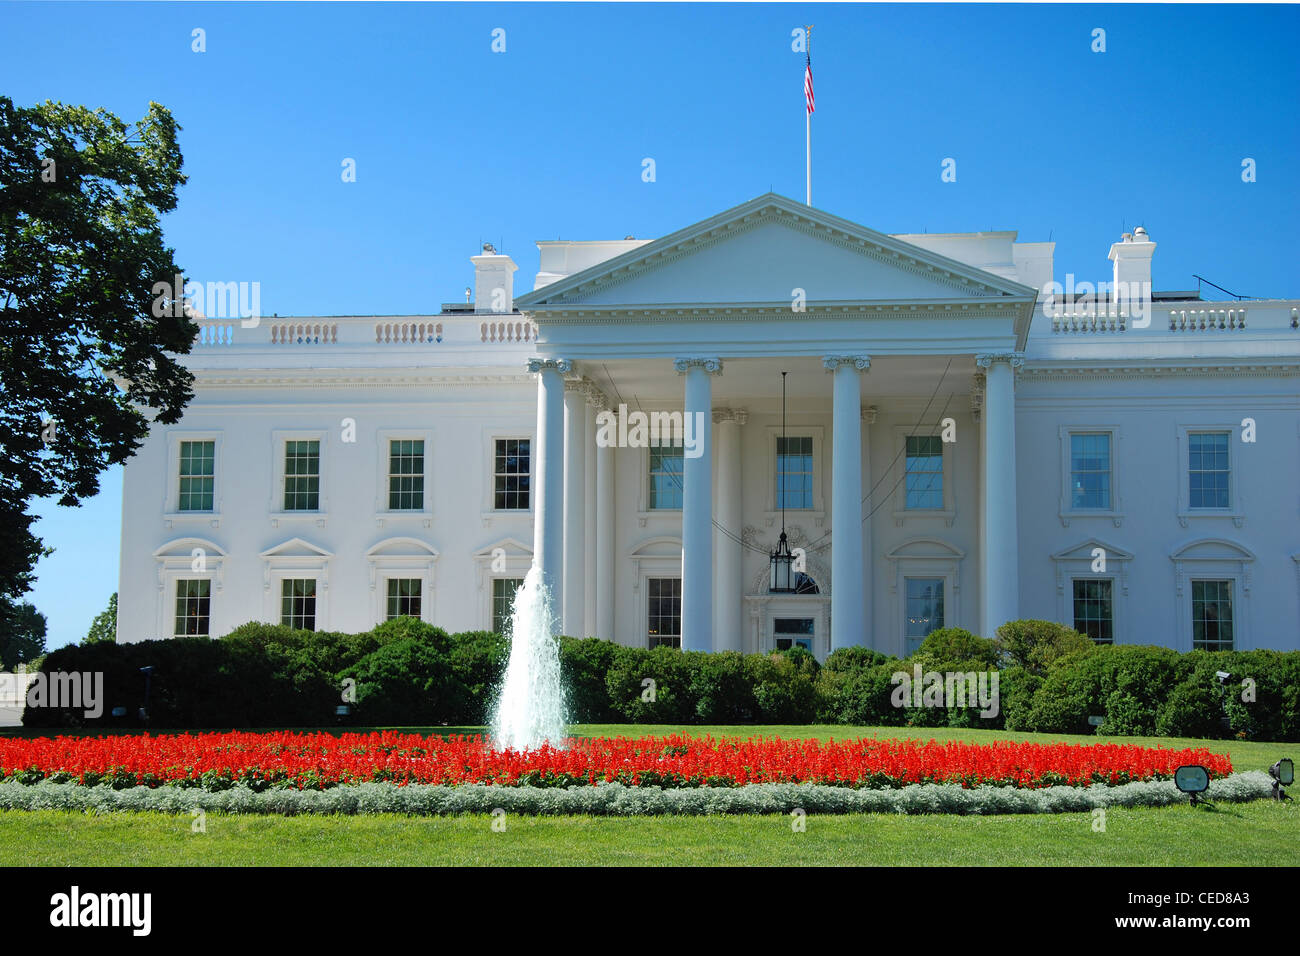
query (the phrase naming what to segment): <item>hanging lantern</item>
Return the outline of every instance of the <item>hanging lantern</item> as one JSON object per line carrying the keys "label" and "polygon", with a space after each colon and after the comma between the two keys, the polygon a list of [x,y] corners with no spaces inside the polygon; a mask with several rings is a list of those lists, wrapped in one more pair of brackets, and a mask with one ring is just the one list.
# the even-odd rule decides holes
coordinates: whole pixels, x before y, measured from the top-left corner
{"label": "hanging lantern", "polygon": [[788,544],[786,533],[782,531],[776,549],[770,553],[770,564],[769,587],[770,592],[792,593],[796,590],[795,585],[793,567],[793,556]]}
{"label": "hanging lantern", "polygon": [[[793,568],[793,556],[790,550],[785,529],[785,494],[782,467],[782,457],[778,455],[777,491],[780,498],[782,516],[780,537],[776,549],[770,553],[769,591],[779,593],[792,593],[796,590]],[[782,445],[784,450],[786,425],[786,372],[782,371]]]}

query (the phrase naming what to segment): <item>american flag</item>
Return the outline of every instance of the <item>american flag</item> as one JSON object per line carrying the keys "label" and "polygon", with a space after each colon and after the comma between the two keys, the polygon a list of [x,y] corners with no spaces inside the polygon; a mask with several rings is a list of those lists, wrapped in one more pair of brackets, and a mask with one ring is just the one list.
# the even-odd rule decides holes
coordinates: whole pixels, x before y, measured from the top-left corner
{"label": "american flag", "polygon": [[810,61],[810,53],[806,58],[806,66],[804,88],[806,100],[806,107],[808,115],[815,112],[813,84]]}

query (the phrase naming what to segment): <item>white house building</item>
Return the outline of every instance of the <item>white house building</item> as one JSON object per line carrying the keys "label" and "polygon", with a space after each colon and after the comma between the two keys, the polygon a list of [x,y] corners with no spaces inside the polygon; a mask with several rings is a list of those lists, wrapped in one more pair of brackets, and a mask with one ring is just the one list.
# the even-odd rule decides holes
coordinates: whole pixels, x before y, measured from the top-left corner
{"label": "white house building", "polygon": [[[655,240],[539,241],[540,269],[530,292],[514,294],[515,262],[488,246],[474,258],[474,299],[423,315],[202,320],[200,340],[184,361],[196,376],[196,395],[180,424],[157,428],[125,471],[118,641],[225,633],[249,619],[352,632],[405,613],[454,631],[500,627],[515,588],[535,561],[553,588],[564,633],[608,638],[623,644],[756,652],[803,643],[820,657],[849,644],[905,655],[935,626],[960,626],[988,636],[1009,618],[1053,618],[1106,642],[1163,644],[1177,649],[1300,647],[1300,300],[1203,301],[1197,293],[1155,293],[1133,302],[1078,285],[1052,298],[1053,243],[1017,241],[1016,232],[889,236],[771,193]],[[1142,229],[1114,243],[1093,280],[1148,290],[1155,244]],[[793,590],[772,591],[768,564],[784,525],[799,568]],[[636,413],[686,422],[685,446],[639,442]]]}

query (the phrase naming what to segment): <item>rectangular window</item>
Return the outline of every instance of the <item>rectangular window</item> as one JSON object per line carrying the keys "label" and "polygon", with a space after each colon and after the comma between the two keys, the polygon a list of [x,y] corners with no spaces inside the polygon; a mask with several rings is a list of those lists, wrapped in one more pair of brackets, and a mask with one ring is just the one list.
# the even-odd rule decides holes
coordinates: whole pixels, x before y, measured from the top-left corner
{"label": "rectangular window", "polygon": [[942,510],[944,502],[943,485],[943,443],[940,436],[907,436],[906,441],[906,488],[905,509]]}
{"label": "rectangular window", "polygon": [[496,439],[495,444],[494,469],[494,509],[499,510],[528,510],[530,485],[530,439]]}
{"label": "rectangular window", "polygon": [[1232,585],[1232,580],[1202,580],[1192,582],[1192,623],[1193,631],[1192,642],[1193,650],[1233,650]]}
{"label": "rectangular window", "polygon": [[315,440],[286,441],[285,462],[284,511],[303,510],[308,511],[319,510],[320,490],[320,440]]}
{"label": "rectangular window", "polygon": [[316,579],[283,579],[282,587],[281,624],[297,629],[315,630],[316,616]]}
{"label": "rectangular window", "polygon": [[684,450],[682,445],[649,447],[649,508],[653,510],[658,509],[681,509],[683,505]]}
{"label": "rectangular window", "polygon": [[1107,510],[1111,508],[1111,450],[1109,433],[1079,433],[1070,435],[1071,473],[1071,508],[1081,510],[1092,509]]}
{"label": "rectangular window", "polygon": [[1230,432],[1190,432],[1188,436],[1189,458],[1189,506],[1194,509],[1228,509],[1230,505],[1229,487],[1230,477],[1229,448]]}
{"label": "rectangular window", "polygon": [[776,475],[776,509],[813,509],[813,440],[812,436],[782,437],[776,439],[777,450]]}
{"label": "rectangular window", "polygon": [[1108,579],[1074,579],[1073,584],[1073,628],[1080,633],[1085,634],[1098,644],[1113,644],[1113,626],[1112,581]]}
{"label": "rectangular window", "polygon": [[681,578],[651,578],[647,580],[648,616],[647,626],[649,647],[665,646],[681,648]]}
{"label": "rectangular window", "polygon": [[180,445],[179,511],[212,511],[214,507],[214,475],[215,441],[182,441]]}
{"label": "rectangular window", "polygon": [[908,654],[915,651],[925,637],[934,630],[944,627],[944,578],[906,578],[905,583],[906,598],[905,633]]}
{"label": "rectangular window", "polygon": [[421,510],[424,506],[424,474],[425,468],[423,440],[391,440],[390,444],[389,465],[389,510]]}
{"label": "rectangular window", "polygon": [[422,588],[420,578],[406,579],[391,578],[387,580],[386,610],[385,619],[390,620],[398,617],[407,616],[421,618]]}
{"label": "rectangular window", "polygon": [[210,620],[210,581],[206,579],[183,579],[177,581],[177,593],[174,636],[208,636]]}
{"label": "rectangular window", "polygon": [[800,646],[812,652],[813,637],[815,632],[814,619],[808,618],[791,619],[787,618],[775,618],[773,624],[775,645],[778,650],[788,650],[795,646]]}
{"label": "rectangular window", "polygon": [[516,591],[523,585],[523,578],[499,578],[493,580],[492,601],[492,630],[497,633],[503,634],[507,632],[511,618]]}

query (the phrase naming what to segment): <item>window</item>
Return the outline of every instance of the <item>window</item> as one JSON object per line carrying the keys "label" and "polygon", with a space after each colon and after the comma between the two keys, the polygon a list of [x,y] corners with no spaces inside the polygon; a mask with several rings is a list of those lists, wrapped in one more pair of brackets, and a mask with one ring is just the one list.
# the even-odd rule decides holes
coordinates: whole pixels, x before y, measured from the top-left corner
{"label": "window", "polygon": [[284,511],[311,511],[320,509],[320,440],[291,441],[285,442]]}
{"label": "window", "polygon": [[943,443],[940,436],[907,436],[906,441],[906,488],[905,509],[942,510],[944,505],[943,482]]}
{"label": "window", "polygon": [[496,439],[495,444],[494,469],[494,508],[498,510],[529,510],[530,471],[530,439]]}
{"label": "window", "polygon": [[315,630],[316,614],[316,579],[303,579],[287,578],[282,580],[281,613],[281,624],[297,629]]}
{"label": "window", "polygon": [[909,654],[916,650],[924,638],[931,632],[944,626],[944,578],[905,578],[906,601],[905,626],[906,649]]}
{"label": "window", "polygon": [[1188,437],[1189,459],[1189,504],[1191,509],[1228,509],[1230,505],[1230,477],[1229,448],[1230,434],[1226,432],[1189,432]]}
{"label": "window", "polygon": [[649,447],[649,508],[669,510],[683,508],[683,483],[684,450],[681,444]]}
{"label": "window", "polygon": [[215,441],[181,441],[180,446],[180,467],[178,511],[212,511],[214,507],[214,477]]}
{"label": "window", "polygon": [[422,593],[421,580],[417,578],[389,578],[386,585],[387,596],[385,620],[406,616],[421,618],[421,597]]}
{"label": "window", "polygon": [[782,437],[776,438],[777,460],[776,509],[813,509],[813,440],[812,436]]}
{"label": "window", "polygon": [[1113,582],[1109,579],[1074,579],[1072,584],[1073,598],[1073,626],[1075,630],[1086,635],[1099,644],[1113,644]]}
{"label": "window", "polygon": [[511,619],[516,592],[523,584],[523,578],[497,578],[492,581],[492,630],[497,633],[502,634],[507,632]]}
{"label": "window", "polygon": [[1070,476],[1071,508],[1083,510],[1090,509],[1107,510],[1111,509],[1111,437],[1109,433],[1075,433],[1070,435]]}
{"label": "window", "polygon": [[800,646],[812,652],[813,639],[815,632],[815,624],[813,618],[775,618],[773,624],[773,630],[775,641],[775,645],[778,650],[788,650],[795,646]]}
{"label": "window", "polygon": [[1232,580],[1192,580],[1192,650],[1233,650]]}
{"label": "window", "polygon": [[658,646],[681,647],[681,578],[648,578],[647,582],[648,606],[648,647],[653,648]]}
{"label": "window", "polygon": [[390,510],[421,510],[424,506],[424,440],[390,440],[388,483]]}
{"label": "window", "polygon": [[211,582],[207,579],[182,579],[177,581],[177,593],[174,635],[179,637],[192,636],[208,636],[210,621],[210,592]]}

